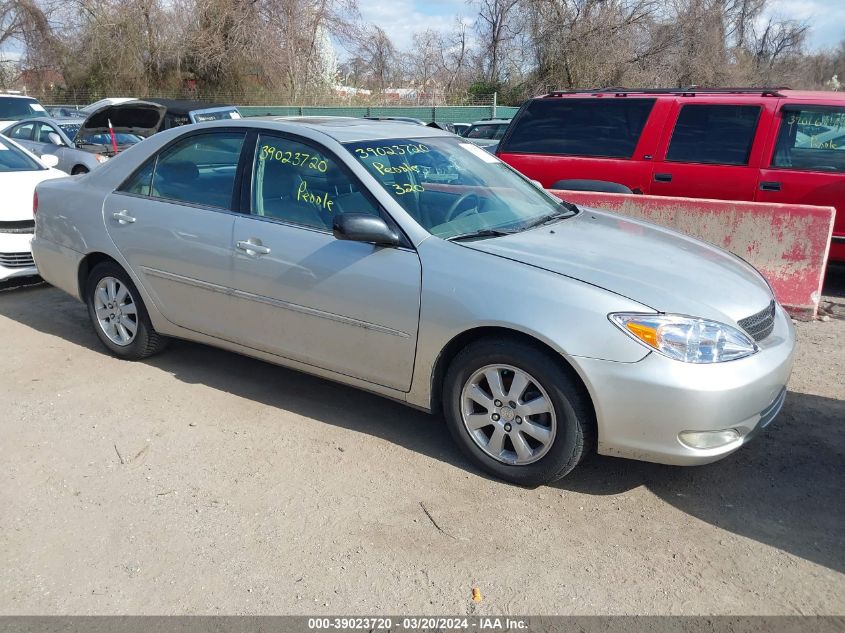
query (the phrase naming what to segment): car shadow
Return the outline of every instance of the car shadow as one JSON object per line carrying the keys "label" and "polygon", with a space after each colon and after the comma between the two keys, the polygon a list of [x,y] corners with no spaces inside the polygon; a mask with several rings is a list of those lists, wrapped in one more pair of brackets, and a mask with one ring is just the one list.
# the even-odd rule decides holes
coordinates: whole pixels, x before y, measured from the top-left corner
{"label": "car shadow", "polygon": [[790,391],[782,412],[767,430],[739,451],[718,462],[704,466],[683,468],[597,456],[554,485],[560,489],[592,495],[616,495],[643,485],[665,502],[705,522],[841,572],[845,571],[845,507],[841,502],[845,469],[845,437],[840,426],[845,419],[845,401]]}
{"label": "car shadow", "polygon": [[[843,540],[845,506],[840,502],[845,470],[845,437],[838,426],[845,418],[845,401],[790,391],[782,414],[764,433],[740,451],[714,464],[689,469],[597,456],[554,485],[558,490],[600,496],[621,494],[642,485],[669,504],[705,522],[841,572],[845,571],[845,544]],[[356,389],[201,344],[174,341],[171,351],[144,361],[188,384],[200,384],[330,424],[380,438],[482,476],[455,447],[441,416],[432,416]],[[90,325],[84,305],[42,284],[0,294],[0,314],[78,345],[99,350],[101,346]]]}

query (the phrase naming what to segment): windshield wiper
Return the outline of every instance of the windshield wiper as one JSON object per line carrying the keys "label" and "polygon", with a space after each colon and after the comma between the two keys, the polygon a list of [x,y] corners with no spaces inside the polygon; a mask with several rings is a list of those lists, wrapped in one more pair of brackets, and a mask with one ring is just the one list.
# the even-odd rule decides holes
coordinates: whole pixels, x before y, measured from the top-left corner
{"label": "windshield wiper", "polygon": [[496,229],[486,228],[470,232],[459,234],[446,238],[447,241],[460,241],[468,239],[491,237],[497,237],[510,235],[514,232]]}
{"label": "windshield wiper", "polygon": [[522,230],[525,230],[539,226],[548,225],[561,219],[570,217],[575,214],[579,210],[577,206],[569,202],[561,200],[560,206],[567,210],[566,211],[558,210],[550,214],[541,217],[536,220],[522,226]]}

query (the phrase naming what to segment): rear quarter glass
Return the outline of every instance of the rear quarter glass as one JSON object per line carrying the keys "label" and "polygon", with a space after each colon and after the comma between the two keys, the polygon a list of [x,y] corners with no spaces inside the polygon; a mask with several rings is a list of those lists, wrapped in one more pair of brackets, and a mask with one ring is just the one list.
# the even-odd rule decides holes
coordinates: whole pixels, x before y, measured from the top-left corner
{"label": "rear quarter glass", "polygon": [[557,156],[578,156],[628,159],[632,156],[656,100],[651,98],[600,99],[540,98],[531,101],[519,112],[500,147],[500,153],[533,154]]}

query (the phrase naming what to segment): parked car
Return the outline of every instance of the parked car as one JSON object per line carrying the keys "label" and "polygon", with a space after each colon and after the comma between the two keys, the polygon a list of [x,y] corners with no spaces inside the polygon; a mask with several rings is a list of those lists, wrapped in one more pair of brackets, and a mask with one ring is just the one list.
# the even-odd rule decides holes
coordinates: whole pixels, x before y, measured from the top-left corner
{"label": "parked car", "polygon": [[58,168],[69,174],[75,175],[88,172],[115,154],[115,144],[120,151],[138,142],[155,131],[160,126],[164,110],[162,106],[136,100],[115,105],[106,105],[96,110],[86,119],[53,120],[46,118],[25,119],[6,128],[2,133],[6,136],[14,139],[36,155],[52,154],[58,158]]}
{"label": "parked car", "polygon": [[675,196],[832,206],[838,208],[829,259],[845,262],[845,93],[762,89],[704,90],[700,89],[632,90],[617,88],[588,92],[556,92],[525,102],[496,151],[503,160],[545,186],[567,188],[560,180],[592,179],[594,188],[605,191],[608,185],[624,186],[636,193]]}
{"label": "parked car", "polygon": [[13,122],[21,119],[36,116],[46,116],[46,111],[42,105],[34,98],[12,92],[6,92],[0,91],[0,129]]}
{"label": "parked car", "polygon": [[36,185],[40,182],[65,176],[62,172],[52,168],[56,163],[56,157],[47,155],[39,159],[13,141],[0,136],[0,189],[3,195],[3,203],[0,207],[0,282],[16,277],[32,276],[37,274],[31,251],[30,244],[34,230],[33,207],[33,196]]}
{"label": "parked car", "polygon": [[45,106],[46,114],[49,118],[58,119],[76,118],[83,117],[84,119],[84,113],[82,113],[80,107],[71,105],[50,105]]}
{"label": "parked car", "polygon": [[494,145],[502,138],[510,123],[511,119],[494,119],[486,119],[474,122],[466,131],[463,136],[479,146]]}
{"label": "parked car", "polygon": [[26,119],[3,130],[1,134],[13,139],[37,156],[56,155],[58,162],[56,167],[63,172],[74,175],[87,172],[108,159],[108,155],[91,151],[77,146],[74,140],[84,119],[65,119],[33,118]]}
{"label": "parked car", "polygon": [[111,354],[137,360],[163,350],[168,337],[191,339],[323,376],[434,412],[443,411],[454,439],[478,466],[506,480],[530,486],[563,477],[591,452],[676,464],[705,464],[733,452],[771,422],[782,406],[793,355],[794,329],[764,278],[746,262],[714,246],[651,224],[561,202],[489,153],[453,134],[402,122],[375,122],[350,118],[251,118],[173,129],[154,136],[82,177],[40,184],[33,251],[44,279],[85,302],[96,334]]}
{"label": "parked car", "polygon": [[463,136],[465,136],[466,131],[472,126],[468,123],[452,123],[453,130],[452,131],[456,134]]}
{"label": "parked car", "polygon": [[182,125],[220,120],[240,119],[241,115],[236,107],[229,105],[211,103],[200,101],[150,98],[146,100],[164,107],[166,111],[158,132]]}

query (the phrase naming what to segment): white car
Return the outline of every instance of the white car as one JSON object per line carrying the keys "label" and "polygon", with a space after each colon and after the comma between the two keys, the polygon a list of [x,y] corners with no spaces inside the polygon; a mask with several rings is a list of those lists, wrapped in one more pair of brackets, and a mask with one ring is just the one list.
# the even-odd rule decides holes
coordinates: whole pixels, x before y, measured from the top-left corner
{"label": "white car", "polygon": [[38,273],[32,257],[30,244],[34,231],[33,198],[36,185],[45,180],[66,177],[65,173],[53,168],[58,162],[57,156],[44,155],[40,160],[32,154],[6,137],[0,136],[0,190],[3,194],[3,203],[0,207],[0,282],[15,277],[32,276]]}
{"label": "white car", "polygon": [[4,128],[18,120],[36,116],[47,116],[45,108],[35,99],[28,96],[15,93],[0,91],[0,129]]}

